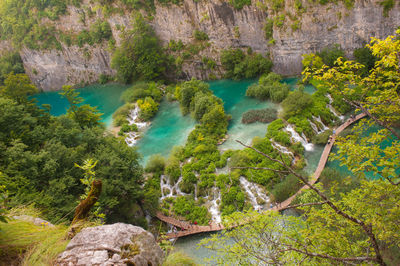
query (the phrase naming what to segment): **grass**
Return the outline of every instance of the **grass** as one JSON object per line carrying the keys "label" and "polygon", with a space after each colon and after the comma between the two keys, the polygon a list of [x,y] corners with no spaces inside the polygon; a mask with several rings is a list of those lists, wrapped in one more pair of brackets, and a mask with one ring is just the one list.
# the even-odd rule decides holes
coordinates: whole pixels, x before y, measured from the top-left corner
{"label": "grass", "polygon": [[[28,266],[43,265],[53,265],[56,259],[58,254],[64,251],[69,241],[65,238],[69,229],[68,226],[62,225],[57,225],[53,227],[38,226],[33,224],[33,223],[21,220],[10,219],[7,223],[0,223],[0,261],[6,265],[15,265],[15,264]],[[10,217],[18,215],[29,215],[35,217],[40,217],[39,213],[31,208],[19,208],[21,209],[11,210],[8,216]]]}
{"label": "grass", "polygon": [[165,266],[197,266],[193,259],[184,253],[180,252],[174,252],[169,254],[162,265]]}

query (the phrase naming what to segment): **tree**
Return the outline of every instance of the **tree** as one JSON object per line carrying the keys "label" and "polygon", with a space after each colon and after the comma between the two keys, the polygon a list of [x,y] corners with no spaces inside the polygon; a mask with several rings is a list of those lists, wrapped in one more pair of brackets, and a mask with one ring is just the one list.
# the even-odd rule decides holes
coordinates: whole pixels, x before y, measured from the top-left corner
{"label": "tree", "polygon": [[[307,181],[307,177],[294,171],[288,164],[256,148],[244,145],[271,161],[283,166],[285,171],[293,175],[309,187],[298,199],[298,204],[286,207],[299,209],[305,214],[298,218],[290,216],[286,217],[270,211],[265,213],[235,214],[225,220],[225,227],[237,227],[227,232],[219,239],[215,238],[205,241],[205,245],[218,250],[224,257],[217,258],[217,261],[238,261],[242,264],[373,264],[383,265],[397,263],[400,246],[400,237],[398,233],[398,220],[400,216],[400,207],[397,203],[400,199],[399,181],[400,141],[394,126],[400,119],[400,103],[398,94],[400,41],[390,36],[384,40],[373,39],[369,47],[378,60],[368,76],[363,78],[358,71],[362,66],[354,62],[344,62],[341,58],[336,61],[336,67],[324,69],[316,72],[316,78],[322,81],[328,88],[330,93],[337,93],[357,110],[366,114],[368,118],[361,121],[352,134],[344,138],[338,137],[338,152],[335,157],[339,159],[357,176],[364,176],[366,171],[372,171],[378,179],[374,180],[361,179],[359,186],[349,191],[338,189],[333,184],[327,192],[321,184],[313,185]],[[368,134],[365,130],[374,125],[382,126],[377,131]],[[345,186],[350,183],[345,179],[339,186]],[[305,78],[312,74],[306,69]],[[384,142],[391,141],[391,145],[383,146]],[[233,243],[227,243],[227,239],[233,239]],[[274,169],[263,169],[270,171]]]}
{"label": "tree", "polygon": [[26,74],[15,74],[11,72],[6,77],[4,81],[4,86],[0,86],[0,94],[15,100],[19,103],[26,103],[28,99],[27,97],[34,94],[38,92],[37,88],[32,84],[29,78]]}
{"label": "tree", "polygon": [[77,122],[78,122],[81,127],[92,127],[100,125],[101,117],[102,114],[98,112],[96,107],[93,107],[87,104],[83,105],[79,105],[83,102],[83,98],[79,96],[79,92],[76,92],[71,86],[63,86],[63,92],[59,93],[62,95],[69,101],[70,107],[67,112],[67,115]]}
{"label": "tree", "polygon": [[127,83],[131,83],[138,80],[148,80],[146,81],[164,79],[168,64],[168,60],[152,27],[144,21],[142,16],[139,12],[135,17],[132,30],[123,31],[121,38],[122,38],[121,46],[117,48],[113,55],[111,65],[113,68],[117,70],[117,77],[120,82]]}

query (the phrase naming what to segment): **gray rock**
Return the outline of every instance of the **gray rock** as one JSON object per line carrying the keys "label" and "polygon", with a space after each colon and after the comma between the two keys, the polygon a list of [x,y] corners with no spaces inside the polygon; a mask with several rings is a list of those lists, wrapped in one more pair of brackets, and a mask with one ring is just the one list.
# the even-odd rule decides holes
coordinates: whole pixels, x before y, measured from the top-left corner
{"label": "gray rock", "polygon": [[57,265],[67,266],[74,265],[97,265],[101,266],[110,265],[134,265],[136,266],[161,265],[163,257],[163,252],[156,242],[153,235],[140,227],[121,223],[85,228],[72,239],[64,252],[60,254],[57,261]]}
{"label": "gray rock", "polygon": [[[217,0],[202,1],[184,0],[181,6],[171,5],[162,5],[156,2],[156,12],[151,23],[156,33],[163,43],[167,44],[170,40],[181,40],[186,44],[194,42],[193,31],[197,29],[207,33],[211,45],[200,52],[197,58],[183,64],[181,79],[188,79],[195,77],[201,79],[207,79],[212,72],[206,69],[199,58],[206,57],[213,59],[218,63],[214,73],[218,78],[224,74],[219,59],[221,50],[231,47],[240,48],[251,47],[253,51],[264,54],[269,52],[274,63],[274,71],[286,75],[292,75],[299,74],[302,69],[302,55],[311,52],[317,52],[329,45],[337,43],[351,56],[351,52],[369,42],[370,37],[384,38],[389,35],[393,35],[400,24],[400,5],[397,0],[386,18],[383,14],[383,8],[380,4],[381,0],[354,0],[354,7],[347,9],[341,0],[336,4],[319,5],[313,2],[302,1],[306,11],[301,15],[297,15],[300,27],[296,30],[292,29],[290,19],[286,15],[285,24],[281,27],[274,26],[273,33],[274,44],[269,44],[263,29],[267,19],[274,19],[273,10],[264,11],[257,7],[254,0],[252,6],[245,6],[240,10],[236,10],[225,1]],[[111,54],[107,48],[107,43],[81,47],[63,45],[61,51],[52,50],[36,51],[26,48],[21,51],[21,56],[27,73],[36,86],[44,90],[53,90],[61,89],[62,85],[75,85],[95,82],[101,74],[114,75],[115,71],[110,67]],[[106,18],[102,16],[100,10],[84,25],[79,22],[80,13],[84,11],[84,6],[94,6],[89,0],[84,0],[81,8],[69,6],[67,14],[54,22],[57,29],[61,31],[72,30],[77,33],[83,29],[87,29],[92,22],[99,18],[106,20],[110,23],[113,35],[118,45],[120,41],[119,32],[117,25],[122,25],[127,28],[131,27],[131,14],[113,14]],[[291,1],[285,1],[284,13],[296,14]]]}

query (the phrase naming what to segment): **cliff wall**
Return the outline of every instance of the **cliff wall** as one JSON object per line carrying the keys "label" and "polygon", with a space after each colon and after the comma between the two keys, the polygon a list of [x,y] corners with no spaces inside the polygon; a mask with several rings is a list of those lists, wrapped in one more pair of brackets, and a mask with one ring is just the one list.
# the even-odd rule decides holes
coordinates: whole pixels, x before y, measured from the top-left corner
{"label": "cliff wall", "polygon": [[[208,45],[194,59],[183,62],[181,77],[207,79],[212,72],[204,68],[201,57],[213,58],[217,63],[217,67],[212,73],[217,77],[222,77],[223,71],[219,64],[220,51],[229,47],[242,48],[251,47],[253,51],[264,54],[269,53],[274,63],[274,71],[287,76],[301,73],[302,54],[318,51],[331,44],[338,43],[351,57],[351,52],[369,42],[370,37],[383,38],[394,33],[400,23],[400,4],[396,2],[395,7],[390,10],[386,18],[379,0],[355,0],[354,8],[348,9],[340,3],[321,6],[303,1],[303,12],[295,18],[299,27],[293,27],[293,14],[297,12],[294,7],[294,0],[285,1],[285,6],[279,14],[270,9],[262,8],[254,3],[250,6],[245,6],[240,10],[235,10],[228,2],[216,0],[200,1],[186,0],[179,6],[174,5],[166,6],[157,4],[153,18],[150,22],[158,36],[165,45],[171,40],[181,40],[185,44],[194,43],[193,30],[201,30],[209,36]],[[116,73],[110,68],[111,53],[105,42],[101,45],[80,47],[63,45],[61,50],[37,51],[25,48],[21,50],[21,56],[28,74],[36,85],[43,90],[60,89],[63,84],[76,85],[95,82],[101,74],[112,75]],[[104,18],[110,23],[117,46],[119,42],[119,26],[130,26],[130,14],[115,14],[105,18],[98,9],[96,15],[85,24],[79,22],[79,15],[84,12],[84,8],[69,7],[69,14],[56,22],[56,28],[61,31],[70,30],[77,32],[88,27],[96,18]],[[266,39],[264,29],[266,21],[275,19],[279,15],[284,17],[284,22],[280,26],[275,23],[273,27],[273,34],[270,40]],[[89,0],[85,0],[83,6],[91,6]]]}

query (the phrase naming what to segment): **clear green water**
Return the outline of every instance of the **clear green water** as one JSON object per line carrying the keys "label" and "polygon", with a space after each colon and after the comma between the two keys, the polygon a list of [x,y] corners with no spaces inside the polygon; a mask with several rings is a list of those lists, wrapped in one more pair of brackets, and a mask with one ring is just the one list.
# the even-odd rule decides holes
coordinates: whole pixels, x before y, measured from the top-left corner
{"label": "clear green water", "polygon": [[[282,82],[287,84],[289,85],[291,90],[293,91],[296,87],[297,89],[297,83],[299,80],[299,78],[297,77],[291,77],[289,78],[284,78]],[[310,84],[306,84],[308,85],[305,85],[304,91],[310,94],[312,94],[316,91],[315,87]]]}
{"label": "clear green water", "polygon": [[165,157],[167,157],[174,146],[184,145],[189,134],[193,129],[195,125],[195,122],[190,115],[182,116],[178,102],[167,102],[165,99],[161,104],[158,113],[152,121],[152,123],[148,130],[144,132],[141,139],[138,141],[137,145],[139,153],[143,156],[142,162],[145,164],[151,155],[156,154],[160,154]]}
{"label": "clear green water", "polygon": [[[123,103],[120,99],[120,95],[128,86],[117,84],[107,84],[105,85],[93,85],[78,89],[76,90],[81,93],[79,94],[84,100],[83,104],[89,104],[92,106],[96,106],[101,113],[103,113],[102,117],[102,121],[108,126],[110,126],[112,121],[112,115]],[[69,103],[64,97],[59,94],[59,91],[55,92],[45,92],[34,95],[33,98],[37,99],[39,105],[46,104],[50,104],[52,108],[50,113],[55,116],[58,116],[66,113],[66,112],[69,107]]]}

